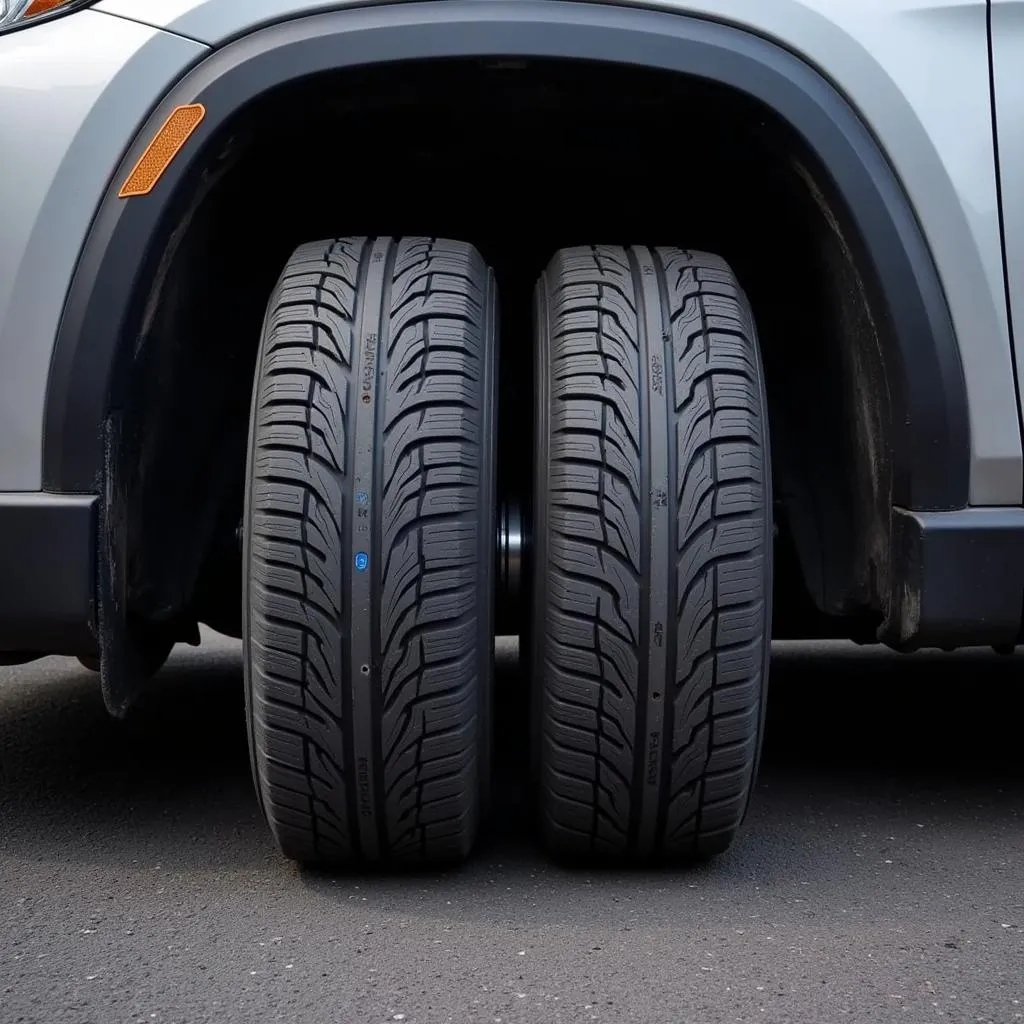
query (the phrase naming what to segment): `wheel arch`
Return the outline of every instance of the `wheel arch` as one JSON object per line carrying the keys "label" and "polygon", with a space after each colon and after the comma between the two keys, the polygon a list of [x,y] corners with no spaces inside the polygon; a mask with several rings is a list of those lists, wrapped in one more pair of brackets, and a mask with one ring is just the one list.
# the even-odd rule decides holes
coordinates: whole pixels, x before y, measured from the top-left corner
{"label": "wheel arch", "polygon": [[[628,64],[693,76],[745,93],[771,109],[802,137],[824,167],[855,228],[873,274],[888,322],[881,338],[892,406],[892,502],[914,510],[957,509],[969,504],[970,445],[967,394],[957,341],[937,270],[911,205],[880,147],[854,109],[820,73],[781,46],[740,29],[692,17],[639,9],[543,0],[456,0],[443,4],[417,2],[313,15],[271,26],[234,40],[202,61],[161,100],[115,172],[83,249],[62,317],[51,364],[44,422],[43,479],[48,491],[91,492],[109,486],[104,470],[108,413],[121,406],[148,285],[141,256],[158,248],[185,189],[192,187],[208,145],[242,108],[273,88],[316,73],[346,67],[440,58],[517,56]],[[116,193],[157,129],[177,105],[202,102],[207,114],[149,195],[124,200]]]}

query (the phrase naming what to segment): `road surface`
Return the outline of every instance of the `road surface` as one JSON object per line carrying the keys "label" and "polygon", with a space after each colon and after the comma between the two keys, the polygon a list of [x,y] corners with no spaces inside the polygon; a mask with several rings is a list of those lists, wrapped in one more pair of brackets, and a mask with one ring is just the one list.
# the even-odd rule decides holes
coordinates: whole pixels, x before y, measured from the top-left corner
{"label": "road surface", "polygon": [[218,640],[175,655],[132,720],[120,724],[105,717],[92,674],[58,658],[0,673],[0,1023],[292,1022],[296,1024],[628,1022],[670,1024],[731,1022],[1024,1021],[1024,661],[979,654],[907,659],[841,647],[788,647],[775,653],[765,762],[749,824],[734,851],[699,870],[672,873],[567,871],[552,865],[532,845],[520,779],[525,764],[519,678],[507,667],[500,676],[498,778],[493,832],[468,868],[439,877],[330,877],[301,872],[276,854],[252,796],[244,730],[238,644]]}

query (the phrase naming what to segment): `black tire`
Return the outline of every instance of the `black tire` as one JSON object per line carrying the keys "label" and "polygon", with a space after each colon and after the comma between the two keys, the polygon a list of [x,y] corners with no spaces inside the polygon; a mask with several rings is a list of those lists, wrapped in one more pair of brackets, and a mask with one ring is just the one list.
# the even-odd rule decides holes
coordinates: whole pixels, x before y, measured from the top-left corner
{"label": "black tire", "polygon": [[496,303],[493,275],[472,246],[442,239],[352,239],[304,244],[290,259],[269,302],[257,368],[252,412],[244,538],[246,694],[253,769],[261,804],[280,849],[295,861],[318,866],[433,866],[456,862],[470,853],[489,781],[490,696],[493,650]]}
{"label": "black tire", "polygon": [[758,342],[747,301],[730,268],[716,256],[678,250],[599,246],[558,252],[537,286],[538,400],[533,646],[536,765],[542,834],[553,853],[574,858],[683,862],[702,859],[727,848],[745,816],[757,769],[764,720],[771,613],[772,547],[771,488],[767,414]]}

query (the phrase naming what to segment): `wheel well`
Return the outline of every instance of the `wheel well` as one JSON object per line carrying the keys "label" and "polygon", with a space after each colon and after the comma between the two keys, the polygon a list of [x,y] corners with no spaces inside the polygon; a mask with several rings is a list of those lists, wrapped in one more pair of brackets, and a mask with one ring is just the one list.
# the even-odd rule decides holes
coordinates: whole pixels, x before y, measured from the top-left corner
{"label": "wheel well", "polygon": [[502,310],[500,486],[519,497],[529,490],[531,451],[524,443],[532,385],[531,294],[537,277],[557,247],[585,242],[680,245],[719,253],[731,263],[749,296],[762,338],[772,427],[780,548],[780,624],[792,608],[878,621],[887,589],[893,370],[886,362],[888,324],[851,221],[808,145],[767,108],[728,88],[669,73],[586,62],[546,60],[446,60],[348,70],[311,78],[268,93],[229,123],[196,169],[186,205],[171,211],[144,298],[130,366],[121,382],[119,498],[124,503],[129,607],[146,618],[199,620],[236,632],[240,572],[234,534],[241,515],[244,458],[253,366],[265,302],[280,269],[296,244],[331,235],[416,233],[460,238],[475,243],[497,272]]}

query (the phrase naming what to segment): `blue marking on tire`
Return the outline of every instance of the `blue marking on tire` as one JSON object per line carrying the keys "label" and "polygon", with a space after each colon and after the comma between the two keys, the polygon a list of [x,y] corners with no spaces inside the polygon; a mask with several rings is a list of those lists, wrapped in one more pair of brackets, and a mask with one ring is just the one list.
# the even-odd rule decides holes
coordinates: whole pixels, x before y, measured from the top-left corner
{"label": "blue marking on tire", "polygon": [[369,558],[365,552],[358,552],[355,557],[355,566],[358,572],[365,572],[368,566]]}

